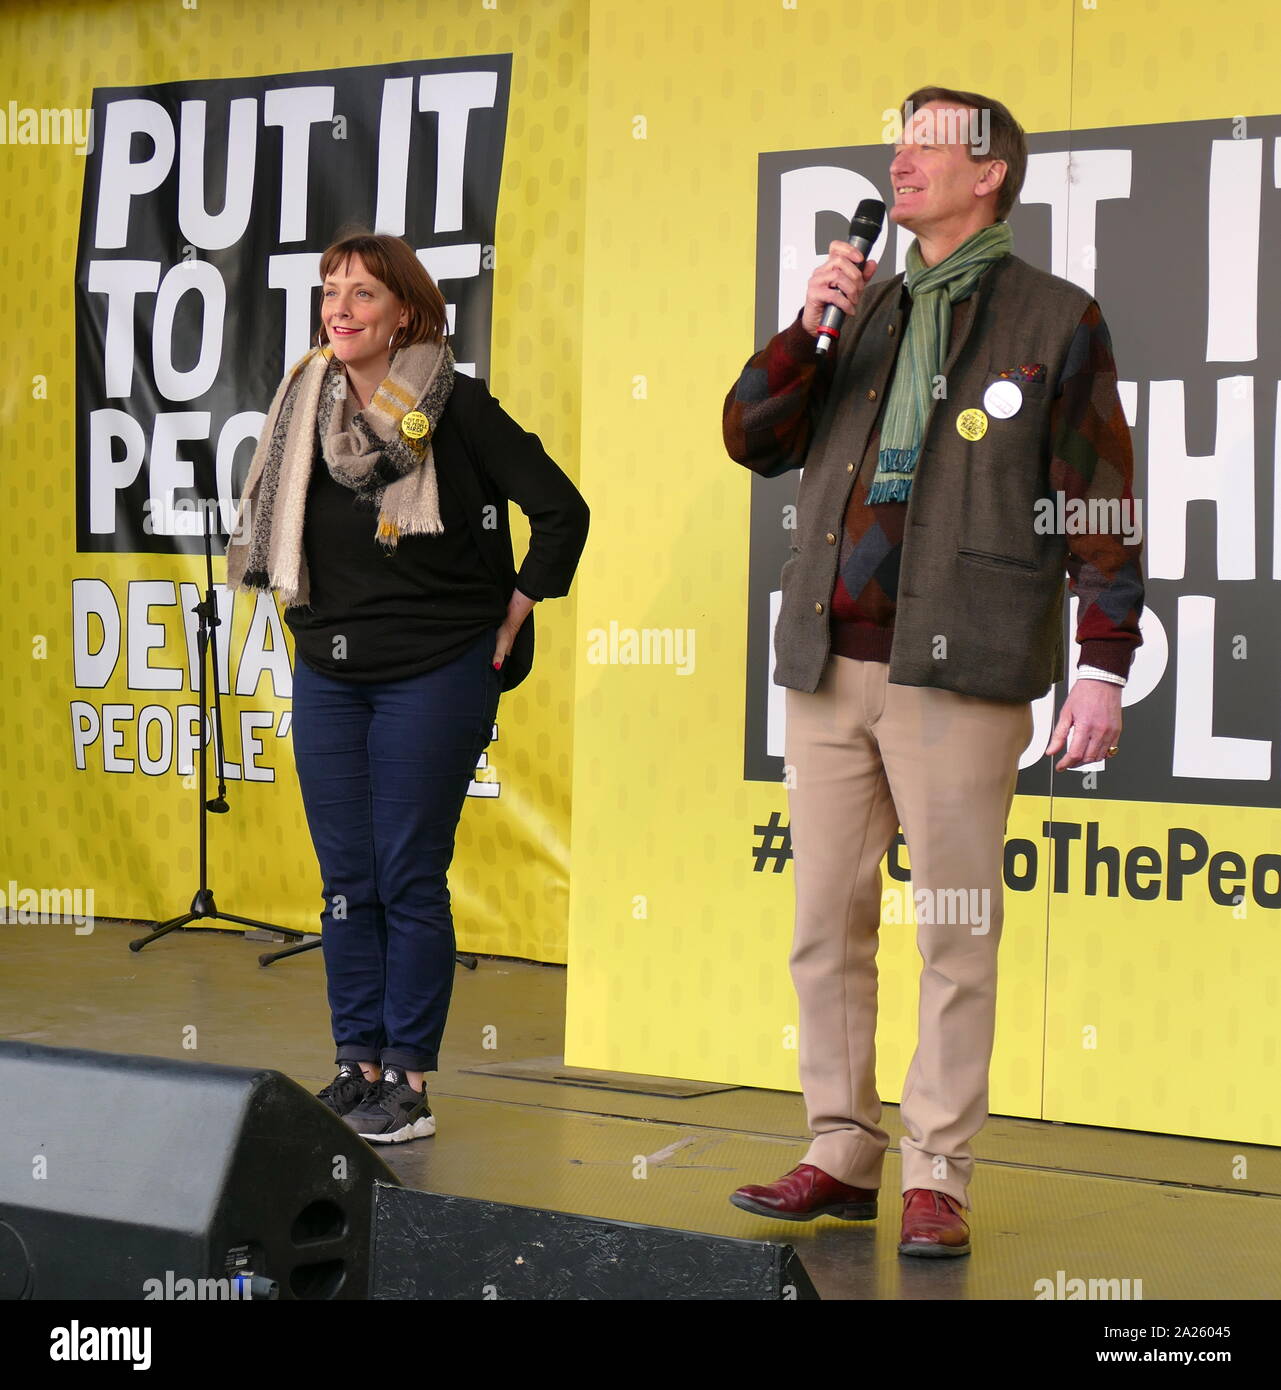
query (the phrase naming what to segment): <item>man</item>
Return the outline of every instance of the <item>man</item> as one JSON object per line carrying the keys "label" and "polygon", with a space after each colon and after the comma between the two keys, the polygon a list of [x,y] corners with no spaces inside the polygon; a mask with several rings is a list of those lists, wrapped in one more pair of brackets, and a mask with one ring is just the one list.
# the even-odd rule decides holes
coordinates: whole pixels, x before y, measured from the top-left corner
{"label": "man", "polygon": [[[774,681],[786,688],[788,778],[797,919],[790,963],[800,1009],[799,1070],[814,1138],[800,1166],[771,1184],[740,1188],[730,1199],[745,1210],[789,1220],[873,1218],[887,1142],[875,1080],[876,948],[881,909],[881,863],[901,823],[909,852],[921,971],[918,1044],[902,1092],[902,1255],[968,1255],[972,1139],[986,1121],[1002,906],[1004,833],[1022,753],[1032,734],[1031,704],[1064,675],[1062,620],[1065,579],[1078,599],[1079,670],[1046,749],[1063,771],[1117,752],[1123,684],[1140,638],[1143,586],[1133,513],[1131,445],[1117,390],[1108,330],[1091,295],[1014,257],[1007,217],[1022,183],[1028,154],[1022,129],[1002,104],[977,94],[930,86],[906,99],[891,171],[893,222],[915,234],[904,275],[869,286],[876,265],[839,240],[813,274],[798,318],[749,361],[725,402],[723,428],[729,456],[767,478],[802,466],[795,553],[783,568]],[[829,304],[847,314],[835,353],[816,356],[817,329]],[[1054,517],[1107,518],[1083,535]]]}

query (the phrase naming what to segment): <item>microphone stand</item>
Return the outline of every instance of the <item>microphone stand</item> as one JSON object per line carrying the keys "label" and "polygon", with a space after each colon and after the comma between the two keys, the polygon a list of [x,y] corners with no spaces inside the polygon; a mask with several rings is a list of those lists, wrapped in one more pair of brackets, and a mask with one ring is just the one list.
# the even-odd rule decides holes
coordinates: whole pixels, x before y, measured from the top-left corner
{"label": "microphone stand", "polygon": [[[208,883],[207,818],[209,813],[226,814],[230,809],[226,799],[225,769],[217,644],[212,630],[222,624],[217,611],[213,576],[211,543],[212,515],[217,500],[200,499],[204,545],[206,584],[204,597],[192,610],[197,616],[198,683],[202,734],[198,778],[199,816],[199,886],[186,913],[167,920],[145,936],[129,943],[129,949],[136,953],[155,940],[195,920],[207,919],[233,922],[248,927],[282,934],[300,943],[306,936],[315,936],[314,940],[292,946],[273,955],[259,957],[260,964],[321,945],[319,934],[230,914],[219,909]],[[218,784],[218,796],[207,800],[207,758],[209,739],[206,729],[206,653],[212,667],[214,708],[215,756]]]}

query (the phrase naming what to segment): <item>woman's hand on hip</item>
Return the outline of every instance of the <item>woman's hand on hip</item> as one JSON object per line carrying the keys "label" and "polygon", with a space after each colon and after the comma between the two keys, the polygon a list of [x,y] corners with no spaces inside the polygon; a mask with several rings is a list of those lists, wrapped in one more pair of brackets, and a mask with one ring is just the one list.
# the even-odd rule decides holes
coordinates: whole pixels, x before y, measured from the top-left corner
{"label": "woman's hand on hip", "polygon": [[534,606],[535,600],[514,589],[508,604],[506,617],[498,629],[493,661],[494,669],[501,669],[502,664],[512,647],[521,626]]}

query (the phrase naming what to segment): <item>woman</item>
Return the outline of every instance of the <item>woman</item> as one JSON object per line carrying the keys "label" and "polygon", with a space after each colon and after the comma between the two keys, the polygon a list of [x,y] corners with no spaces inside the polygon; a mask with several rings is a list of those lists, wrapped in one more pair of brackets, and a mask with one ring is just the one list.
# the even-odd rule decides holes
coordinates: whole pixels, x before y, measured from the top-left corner
{"label": "woman", "polygon": [[[520,683],[532,662],[534,602],[567,593],[586,538],[589,511],[571,481],[479,382],[454,371],[443,297],[405,240],[361,233],[331,244],[323,256],[320,342],[287,372],[270,407],[244,489],[244,542],[228,548],[228,584],[277,592],[295,640],[292,735],[302,797],[323,880],[322,938],[338,1074],[318,1097],[368,1141],[394,1143],[435,1133],[423,1074],[435,1070],[452,987],[456,950],[447,879],[458,820],[479,756],[489,742],[501,691]],[[510,496],[529,517],[532,539],[518,575],[513,568],[506,500]]]}

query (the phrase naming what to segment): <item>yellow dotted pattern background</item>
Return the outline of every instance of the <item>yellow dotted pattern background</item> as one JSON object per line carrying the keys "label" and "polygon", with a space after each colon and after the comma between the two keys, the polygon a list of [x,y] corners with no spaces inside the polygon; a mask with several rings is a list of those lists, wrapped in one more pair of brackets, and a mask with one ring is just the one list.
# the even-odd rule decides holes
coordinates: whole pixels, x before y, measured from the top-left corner
{"label": "yellow dotted pattern background", "polygon": [[[583,480],[604,545],[593,547],[581,575],[567,1062],[796,1090],[795,1003],[787,966],[793,914],[793,874],[752,871],[753,826],[788,815],[785,789],[742,780],[743,694],[750,474],[726,457],[720,431],[721,403],[753,348],[758,153],[879,141],[883,111],[926,82],[990,92],[1007,103],[1030,132],[1275,111],[1276,29],[1262,0],[1216,12],[1213,36],[1193,0],[1098,0],[962,0],[947,6],[880,8],[870,20],[838,1],[674,4],[593,0],[591,15]],[[1008,831],[1041,845],[1043,875],[1035,893],[1007,893],[991,1103],[993,1112],[1279,1143],[1281,1119],[1257,1099],[1275,1088],[1275,914],[1255,907],[1241,922],[1194,890],[1179,904],[1049,895],[1044,799],[1018,798]],[[1061,818],[1099,817],[1103,843],[1164,845],[1168,825],[1200,826],[1214,846],[1252,855],[1275,849],[1277,816],[1269,811],[1074,802],[1058,802]],[[896,1101],[915,1043],[919,959],[910,927],[884,925],[880,951],[879,1081],[883,1098]],[[622,627],[696,630],[697,670],[589,663],[582,637],[614,620]]]}
{"label": "yellow dotted pattern background", "polygon": [[[512,88],[498,211],[491,388],[510,415],[532,431],[571,478],[578,473],[588,7],[586,0],[483,4],[478,0],[382,0],[325,5],[204,0],[191,10],[174,0],[82,4],[47,2],[0,10],[0,94],[22,107],[88,107],[95,87],[243,76],[493,53],[512,53]],[[204,561],[74,554],[74,270],[84,162],[67,147],[4,145],[0,147],[0,267],[6,288],[8,370],[0,375],[0,490],[9,524],[0,575],[4,832],[0,879],[34,887],[93,887],[98,914],[164,918],[185,910],[197,883],[196,794],[175,777],[111,774],[72,766],[70,700],[179,703],[181,696],[127,691],[121,669],[105,691],[75,692],[71,650],[71,579],[99,576],[122,598],[130,580],[201,578]],[[501,796],[468,800],[450,880],[461,948],[563,963],[566,955],[574,662],[574,595],[538,606],[536,668],[500,705],[498,739],[487,752]],[[290,744],[268,733],[263,763],[277,768],[276,784],[231,785],[232,816],[211,818],[210,880],[223,910],[311,930],[319,920],[320,881],[298,794]],[[238,709],[289,709],[265,679],[256,698],[226,700],[229,756],[238,755]],[[512,508],[517,564],[529,537],[524,517]],[[163,619],[171,653],[181,649],[181,621],[172,613]],[[238,607],[232,647],[244,642],[248,604]],[[47,400],[33,399],[32,378],[47,378]]]}

